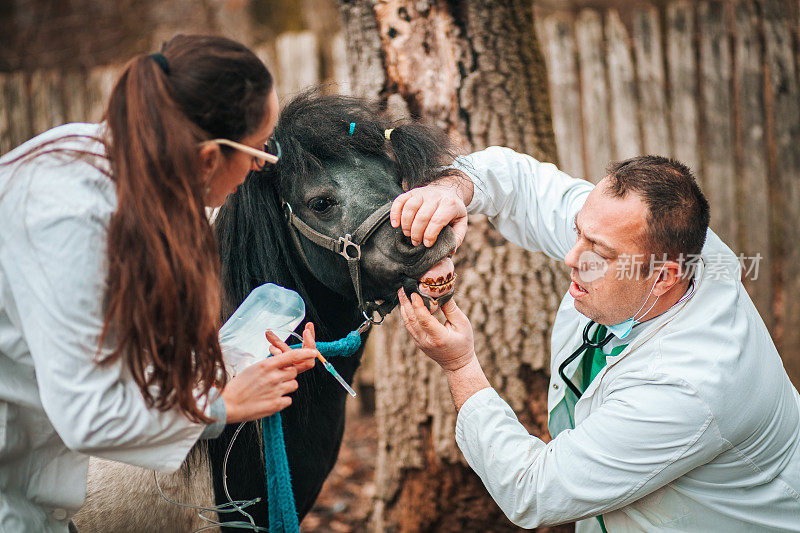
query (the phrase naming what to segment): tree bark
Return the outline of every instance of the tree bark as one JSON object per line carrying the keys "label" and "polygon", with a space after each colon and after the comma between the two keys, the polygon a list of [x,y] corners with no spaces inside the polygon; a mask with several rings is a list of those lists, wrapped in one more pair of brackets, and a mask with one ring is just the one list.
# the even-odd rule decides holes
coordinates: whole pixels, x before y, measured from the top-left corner
{"label": "tree bark", "polygon": [[[466,152],[492,145],[503,145],[555,163],[556,153],[548,96],[545,67],[535,33],[530,0],[478,1],[340,0],[353,93],[383,100],[389,108],[401,106],[418,118],[445,129]],[[376,413],[379,435],[376,480],[377,493],[372,526],[375,531],[517,531],[490,498],[478,477],[468,468],[453,439],[456,415],[442,371],[415,349],[396,312],[375,330]],[[564,268],[557,262],[507,243],[483,218],[473,217],[467,239],[457,254],[456,268],[459,276],[456,300],[470,318],[475,330],[477,355],[493,386],[507,400],[531,433],[548,441],[546,400],[549,368],[549,336],[556,309],[569,281]]]}

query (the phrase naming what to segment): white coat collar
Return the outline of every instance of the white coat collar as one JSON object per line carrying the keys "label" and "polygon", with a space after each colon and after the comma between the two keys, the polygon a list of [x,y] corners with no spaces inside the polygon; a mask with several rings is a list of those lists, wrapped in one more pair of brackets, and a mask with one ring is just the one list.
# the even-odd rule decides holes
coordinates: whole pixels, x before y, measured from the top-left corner
{"label": "white coat collar", "polygon": [[[678,303],[660,315],[638,326],[646,328],[639,333],[633,341],[628,345],[616,356],[610,356],[606,358],[607,365],[598,373],[596,378],[592,381],[587,389],[582,395],[579,401],[592,396],[597,389],[603,377],[608,371],[612,367],[629,354],[640,347],[655,336],[658,332],[670,323],[677,315],[692,299],[693,295]],[[704,261],[700,261],[696,265],[694,295],[698,292],[703,281],[703,277],[705,273],[705,265]]]}
{"label": "white coat collar", "polygon": [[[651,339],[659,331],[671,322],[680,311],[686,307],[693,297],[693,296],[674,306],[664,313],[638,326],[644,329],[636,338],[617,355],[606,358],[607,364],[599,373],[579,399],[577,403],[582,403],[594,394],[608,370]],[[577,315],[577,323],[574,328],[578,335],[566,335],[564,341],[558,350],[551,368],[558,393],[549,403],[548,407],[550,411],[563,396],[566,387],[555,371],[564,359],[582,344],[582,331],[590,319],[574,309],[574,301],[571,296],[567,295],[568,300],[564,300],[562,311],[567,312],[571,311]],[[696,265],[694,295],[701,289],[706,272],[705,261],[699,261]],[[574,375],[580,364],[581,358],[578,358],[565,368],[565,375],[570,378]],[[564,327],[570,327],[566,323]]]}

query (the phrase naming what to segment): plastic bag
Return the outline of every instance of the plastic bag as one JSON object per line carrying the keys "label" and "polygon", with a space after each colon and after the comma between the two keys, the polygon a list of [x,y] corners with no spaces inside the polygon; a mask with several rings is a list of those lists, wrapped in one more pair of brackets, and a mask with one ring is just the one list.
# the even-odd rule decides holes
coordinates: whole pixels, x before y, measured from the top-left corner
{"label": "plastic bag", "polygon": [[305,303],[296,292],[271,283],[267,283],[255,288],[223,325],[219,332],[219,339],[229,376],[233,377],[247,367],[269,356],[269,343],[265,336],[266,330],[273,330],[284,342],[305,317]]}

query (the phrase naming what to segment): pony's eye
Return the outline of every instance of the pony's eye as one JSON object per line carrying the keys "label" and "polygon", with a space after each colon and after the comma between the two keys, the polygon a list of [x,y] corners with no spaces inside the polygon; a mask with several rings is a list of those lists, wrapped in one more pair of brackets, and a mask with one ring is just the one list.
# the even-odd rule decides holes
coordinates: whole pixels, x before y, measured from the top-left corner
{"label": "pony's eye", "polygon": [[316,212],[316,213],[323,214],[327,213],[336,203],[335,200],[329,197],[316,197],[308,203],[309,208]]}

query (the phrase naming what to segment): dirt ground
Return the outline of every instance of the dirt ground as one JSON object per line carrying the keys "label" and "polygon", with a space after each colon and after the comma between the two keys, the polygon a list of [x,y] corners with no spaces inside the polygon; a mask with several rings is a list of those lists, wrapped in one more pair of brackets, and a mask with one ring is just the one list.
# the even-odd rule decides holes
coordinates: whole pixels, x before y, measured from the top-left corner
{"label": "dirt ground", "polygon": [[[331,474],[327,479],[314,507],[306,516],[300,526],[302,533],[359,533],[368,531],[375,487],[374,482],[374,467],[377,450],[377,430],[374,414],[359,413],[358,409],[349,404],[345,432],[339,458]],[[572,525],[536,530],[545,533],[549,531],[573,531]]]}
{"label": "dirt ground", "polygon": [[350,411],[348,415],[343,442],[338,460],[331,474],[327,479],[314,507],[304,519],[301,525],[301,531],[305,532],[332,533],[352,533],[366,531],[374,493],[374,465],[377,447],[377,434],[374,415],[366,415]]}

